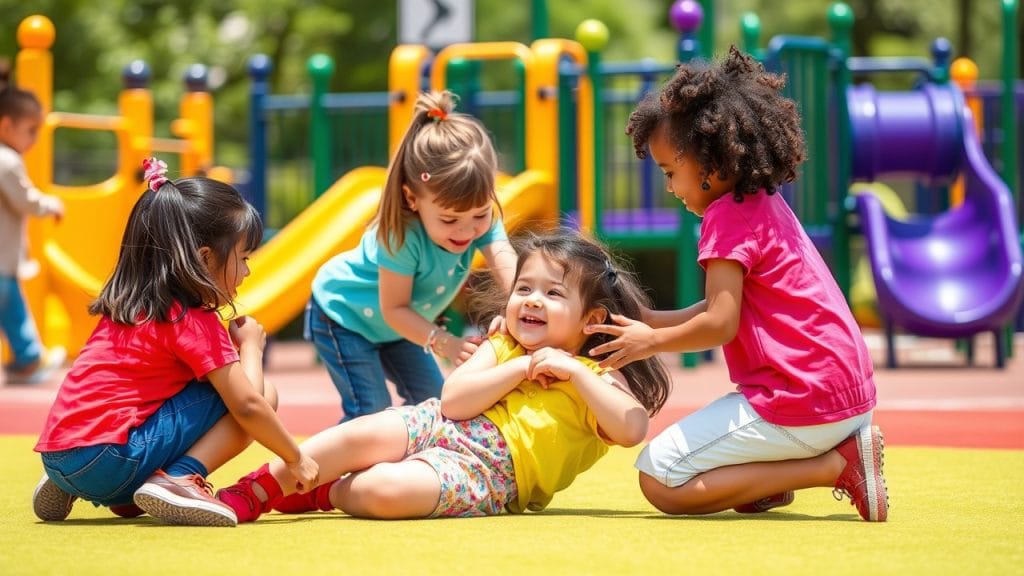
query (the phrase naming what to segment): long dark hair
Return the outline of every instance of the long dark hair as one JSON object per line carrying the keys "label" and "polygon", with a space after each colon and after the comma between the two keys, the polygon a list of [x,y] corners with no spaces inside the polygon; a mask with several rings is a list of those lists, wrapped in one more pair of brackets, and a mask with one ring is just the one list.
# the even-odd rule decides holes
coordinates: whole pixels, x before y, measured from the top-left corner
{"label": "long dark hair", "polygon": [[[609,313],[605,323],[612,323],[611,313],[639,320],[642,306],[650,308],[650,301],[633,274],[619,266],[609,252],[596,242],[571,229],[560,229],[545,233],[532,233],[512,239],[519,255],[515,276],[518,280],[522,265],[531,255],[539,255],[561,266],[565,273],[565,283],[578,291],[584,310],[603,309]],[[671,387],[671,380],[662,362],[655,356],[628,364],[620,369],[636,399],[653,415],[664,405]],[[487,322],[497,314],[503,314],[507,298],[502,292],[488,288],[484,293],[473,298],[473,317],[479,323]],[[610,335],[598,333],[590,335],[581,348],[581,353],[612,339]]]}
{"label": "long dark hair", "polygon": [[[200,247],[210,247],[218,265],[224,265],[238,242],[244,238],[246,250],[255,250],[262,240],[263,226],[259,214],[231,185],[203,177],[189,177],[162,184],[157,191],[147,189],[135,204],[128,220],[114,272],[89,310],[91,314],[104,314],[119,324],[136,325],[153,320],[164,322],[180,319],[186,308],[199,307],[212,311],[222,302],[233,306],[231,296],[220,289],[199,255]],[[172,319],[169,314],[176,303],[184,307],[180,316]]]}

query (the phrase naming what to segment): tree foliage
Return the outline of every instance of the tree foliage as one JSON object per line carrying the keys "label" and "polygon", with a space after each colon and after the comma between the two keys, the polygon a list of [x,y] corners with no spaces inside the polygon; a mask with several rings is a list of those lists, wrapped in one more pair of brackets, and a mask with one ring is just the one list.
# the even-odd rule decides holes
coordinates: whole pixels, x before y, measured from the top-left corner
{"label": "tree foliage", "polygon": [[[12,58],[16,50],[15,31],[21,19],[35,13],[47,15],[57,27],[57,40],[53,48],[55,67],[55,108],[75,112],[112,113],[115,109],[122,71],[129,62],[143,58],[150,66],[160,132],[176,115],[184,73],[193,62],[207,65],[216,100],[218,150],[233,164],[246,164],[247,62],[254,53],[266,53],[274,60],[272,83],[274,93],[308,92],[307,59],[317,51],[331,55],[337,64],[331,87],[335,91],[386,90],[387,60],[397,38],[397,2],[356,0],[145,0],[0,0],[0,55]],[[983,77],[996,77],[1001,60],[1000,20],[1000,0],[849,0],[858,20],[855,29],[855,52],[862,55],[894,54],[928,56],[930,41],[938,36],[965,42],[968,53],[978,61]],[[671,0],[548,0],[550,34],[571,38],[578,23],[587,17],[604,20],[612,34],[605,60],[672,59],[676,37],[666,18]],[[763,26],[762,44],[775,34],[827,35],[827,0],[780,2],[773,0],[719,0],[716,4],[716,49],[720,52],[738,39],[740,14],[747,10],[759,13]],[[476,0],[476,39],[530,41],[530,1]]]}

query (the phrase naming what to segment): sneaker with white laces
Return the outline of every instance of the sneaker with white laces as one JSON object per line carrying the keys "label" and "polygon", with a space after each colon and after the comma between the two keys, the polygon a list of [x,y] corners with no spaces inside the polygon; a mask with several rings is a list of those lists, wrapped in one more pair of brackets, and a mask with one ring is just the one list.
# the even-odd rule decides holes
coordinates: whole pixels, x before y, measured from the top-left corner
{"label": "sneaker with white laces", "polygon": [[887,489],[883,475],[884,457],[884,437],[878,426],[863,426],[857,433],[843,441],[835,448],[846,461],[846,466],[836,481],[833,496],[840,501],[844,495],[849,497],[863,519],[872,522],[886,522],[889,507]]}
{"label": "sneaker with white laces", "polygon": [[237,518],[235,512],[229,507],[213,497],[212,486],[201,476],[196,474],[180,477],[173,477],[158,469],[134,494],[133,499],[136,505],[150,515],[169,524],[197,526],[237,526]]}
{"label": "sneaker with white laces", "polygon": [[5,377],[7,384],[41,384],[51,379],[55,373],[61,369],[67,357],[67,352],[62,346],[46,349],[39,361],[33,365],[23,369],[6,369]]}
{"label": "sneaker with white laces", "polygon": [[33,492],[33,511],[38,518],[44,521],[62,521],[66,519],[70,512],[77,497],[64,491],[59,487],[44,473]]}

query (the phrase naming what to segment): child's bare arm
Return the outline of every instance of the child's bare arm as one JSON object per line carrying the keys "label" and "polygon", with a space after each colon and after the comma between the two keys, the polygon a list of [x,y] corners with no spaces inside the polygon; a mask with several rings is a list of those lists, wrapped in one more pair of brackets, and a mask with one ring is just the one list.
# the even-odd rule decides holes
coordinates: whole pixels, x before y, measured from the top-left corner
{"label": "child's bare arm", "polygon": [[[437,325],[427,320],[414,310],[411,305],[413,286],[413,276],[403,275],[381,267],[380,276],[379,296],[382,316],[389,326],[405,339],[423,346],[427,345],[432,331],[438,328]],[[434,334],[438,337],[431,343],[433,351],[452,361],[456,365],[460,364],[476,350],[476,344],[452,334]]]}
{"label": "child's bare arm", "polygon": [[250,317],[242,316],[232,320],[229,324],[229,333],[233,342],[238,349],[243,370],[257,392],[265,397],[265,387],[263,375],[263,354],[266,343],[266,334],[263,326]]}
{"label": "child's bare arm", "polygon": [[734,339],[739,323],[739,312],[742,299],[743,268],[737,261],[717,259],[707,262],[707,272],[705,309],[682,324],[654,329],[643,323],[613,315],[614,325],[593,324],[586,327],[588,333],[602,332],[614,336],[615,340],[597,346],[588,352],[590,356],[609,355],[599,363],[604,367],[617,369],[633,361],[644,359],[661,352],[680,352],[706,350],[726,343]]}
{"label": "child's bare arm", "polygon": [[509,241],[505,240],[499,240],[482,247],[481,251],[495,280],[507,295],[510,292],[513,284],[517,262],[517,254]]}
{"label": "child's bare arm", "polygon": [[441,393],[442,412],[448,419],[459,420],[469,419],[479,415],[496,403],[526,378],[526,370],[530,361],[530,356],[521,356],[498,365],[496,354],[490,342],[485,340],[469,360],[457,367],[446,380]]}
{"label": "child's bare arm", "polygon": [[707,309],[707,300],[702,300],[690,306],[677,310],[644,310],[641,316],[640,320],[653,328],[660,328],[678,325],[686,322]]}
{"label": "child's bare arm", "polygon": [[260,393],[256,391],[250,382],[240,362],[234,362],[210,372],[207,377],[225,403],[231,416],[236,420],[245,432],[284,461],[289,471],[296,479],[302,491],[308,491],[317,485],[318,477],[318,467],[316,462],[301,453],[296,443],[277,417],[273,409]]}

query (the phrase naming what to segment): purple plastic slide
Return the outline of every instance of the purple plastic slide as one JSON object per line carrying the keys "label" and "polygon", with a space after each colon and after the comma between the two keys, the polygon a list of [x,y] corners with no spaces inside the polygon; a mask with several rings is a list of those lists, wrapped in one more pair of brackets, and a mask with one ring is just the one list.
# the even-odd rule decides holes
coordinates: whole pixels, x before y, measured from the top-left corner
{"label": "purple plastic slide", "polygon": [[[894,365],[891,347],[891,332],[893,325],[923,336],[955,338],[968,337],[983,331],[993,331],[997,338],[997,365],[1003,366],[1003,327],[1010,323],[1024,296],[1021,247],[1014,215],[1012,195],[985,158],[974,131],[970,128],[960,130],[962,146],[959,162],[965,182],[965,199],[960,206],[936,215],[915,216],[907,221],[894,220],[886,215],[879,200],[869,194],[857,196],[857,203],[877,290],[879,309],[890,326],[890,366]],[[961,106],[960,126],[973,127],[970,111]]]}

